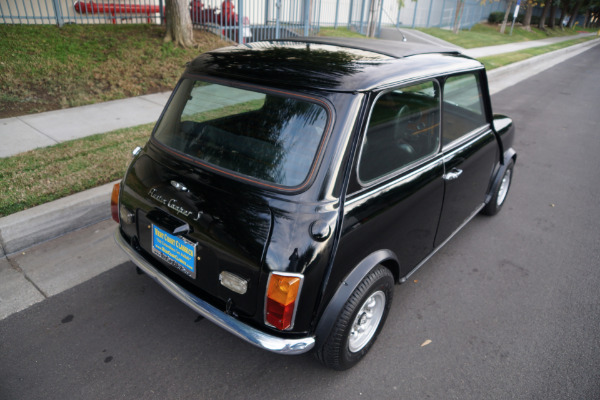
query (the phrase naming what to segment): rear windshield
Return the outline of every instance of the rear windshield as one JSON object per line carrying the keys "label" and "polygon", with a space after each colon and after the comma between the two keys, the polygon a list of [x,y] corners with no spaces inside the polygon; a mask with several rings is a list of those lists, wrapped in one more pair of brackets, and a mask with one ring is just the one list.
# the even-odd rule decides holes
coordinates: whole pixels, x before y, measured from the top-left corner
{"label": "rear windshield", "polygon": [[184,79],[154,133],[154,138],[163,144],[193,157],[200,162],[281,186],[294,187],[303,183],[311,170],[327,124],[327,112],[323,106],[293,97],[269,94],[202,81]]}

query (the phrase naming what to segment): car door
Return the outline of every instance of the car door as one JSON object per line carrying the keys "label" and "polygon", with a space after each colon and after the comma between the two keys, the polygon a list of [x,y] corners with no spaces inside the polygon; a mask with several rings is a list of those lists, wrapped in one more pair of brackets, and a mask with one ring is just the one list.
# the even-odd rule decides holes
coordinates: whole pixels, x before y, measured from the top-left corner
{"label": "car door", "polygon": [[481,87],[480,72],[476,71],[449,77],[444,81],[443,88],[442,117],[442,148],[444,167],[444,200],[438,230],[435,241],[435,247],[439,246],[476,214],[482,207],[488,190],[493,169],[498,157],[498,144],[486,116]]}
{"label": "car door", "polygon": [[335,262],[346,266],[346,268],[333,267],[333,271],[343,271],[377,250],[384,249],[392,251],[399,259],[401,277],[405,275],[432,251],[443,197],[443,160],[440,151],[440,93],[439,84],[435,79],[380,93],[374,101],[365,133],[358,147],[353,175],[346,199],[342,235]]}

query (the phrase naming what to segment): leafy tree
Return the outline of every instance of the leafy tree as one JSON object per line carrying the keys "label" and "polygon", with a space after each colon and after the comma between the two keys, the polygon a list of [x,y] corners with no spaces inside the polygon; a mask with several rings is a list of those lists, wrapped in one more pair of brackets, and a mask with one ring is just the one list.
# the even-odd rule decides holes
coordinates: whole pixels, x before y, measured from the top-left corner
{"label": "leafy tree", "polygon": [[193,47],[195,44],[193,37],[193,30],[189,8],[188,9],[189,1],[187,0],[166,0],[166,7],[165,11],[166,17],[166,29],[165,42],[174,42],[175,45],[187,48]]}
{"label": "leafy tree", "polygon": [[555,27],[556,13],[557,8],[559,3],[560,3],[560,0],[553,0],[551,1],[550,12],[550,20],[548,24],[548,27],[552,29],[553,28]]}
{"label": "leafy tree", "polygon": [[578,15],[580,10],[584,4],[587,5],[588,1],[582,0],[577,0],[572,7],[572,8],[570,12],[570,16],[569,21],[567,26],[570,28],[573,28]]}
{"label": "leafy tree", "polygon": [[561,3],[561,12],[560,21],[561,29],[565,29],[563,23],[565,20],[567,16],[572,2],[573,4],[573,0],[562,0]]}
{"label": "leafy tree", "polygon": [[538,24],[538,28],[542,30],[544,29],[545,25],[545,21],[548,14],[550,7],[550,2],[551,4],[552,0],[545,0],[545,2],[543,12]]}
{"label": "leafy tree", "polygon": [[600,20],[600,0],[591,0],[587,9],[586,15],[586,19],[583,27],[590,27],[589,23],[591,20],[594,26],[599,26]]}

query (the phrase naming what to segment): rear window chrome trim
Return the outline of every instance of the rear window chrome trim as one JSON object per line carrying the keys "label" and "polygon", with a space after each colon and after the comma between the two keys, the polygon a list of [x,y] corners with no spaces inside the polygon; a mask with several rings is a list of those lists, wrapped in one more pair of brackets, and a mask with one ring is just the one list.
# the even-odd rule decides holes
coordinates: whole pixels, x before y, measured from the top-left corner
{"label": "rear window chrome trim", "polygon": [[[288,193],[299,192],[305,190],[311,184],[315,177],[327,144],[331,135],[334,120],[335,116],[334,107],[325,99],[294,92],[277,89],[231,80],[226,80],[202,75],[185,73],[177,86],[178,89],[183,79],[187,79],[200,80],[236,88],[241,88],[267,94],[271,93],[291,98],[300,99],[323,107],[327,115],[327,122],[317,151],[306,178],[302,183],[296,186],[286,186],[264,181],[253,177],[235,172],[197,159],[182,152],[165,145],[155,138],[155,133],[164,115],[164,111],[153,130],[150,141],[165,151],[194,164],[198,165],[211,171],[220,174],[239,180],[272,190]],[[168,107],[175,94],[175,90],[167,104]]]}

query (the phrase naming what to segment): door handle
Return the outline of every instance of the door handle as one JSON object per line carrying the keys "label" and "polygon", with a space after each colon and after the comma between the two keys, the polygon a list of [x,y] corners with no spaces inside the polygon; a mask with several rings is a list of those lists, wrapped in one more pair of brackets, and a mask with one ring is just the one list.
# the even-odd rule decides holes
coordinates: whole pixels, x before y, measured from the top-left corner
{"label": "door handle", "polygon": [[456,179],[462,174],[463,170],[456,168],[452,168],[448,173],[444,174],[442,178],[447,181],[451,181]]}

